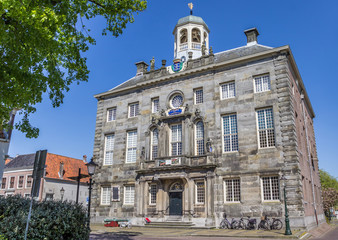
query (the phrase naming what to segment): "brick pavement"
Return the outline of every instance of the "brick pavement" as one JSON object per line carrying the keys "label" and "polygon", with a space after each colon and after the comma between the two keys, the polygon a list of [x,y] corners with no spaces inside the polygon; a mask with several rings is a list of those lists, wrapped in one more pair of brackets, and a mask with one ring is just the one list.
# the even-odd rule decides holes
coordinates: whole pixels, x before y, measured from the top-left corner
{"label": "brick pavement", "polygon": [[110,227],[105,227],[102,225],[91,225],[91,229],[94,234],[112,233],[128,235],[133,236],[140,236],[156,238],[156,237],[161,238],[167,237],[170,238],[189,236],[210,237],[222,237],[245,238],[254,238],[277,239],[297,239],[301,236],[304,235],[304,231],[293,230],[293,235],[289,236],[284,236],[284,230],[277,231],[277,230],[268,231],[264,230],[240,230],[218,229],[184,228],[159,228],[139,227],[135,226],[130,229],[125,229]]}
{"label": "brick pavement", "polygon": [[115,235],[132,236],[142,236],[146,238],[148,237],[153,239],[160,238],[172,238],[189,237],[190,240],[194,237],[220,237],[243,238],[247,238],[284,239],[303,239],[319,238],[323,236],[328,232],[334,229],[338,226],[338,221],[333,221],[330,225],[325,223],[316,228],[309,231],[299,230],[292,230],[293,235],[289,236],[284,236],[284,230],[279,231],[275,230],[271,231],[257,230],[238,230],[218,229],[184,228],[159,228],[139,227],[135,226],[130,229],[125,229],[108,227],[104,227],[103,224],[99,224],[91,225],[92,234],[98,234],[111,233]]}

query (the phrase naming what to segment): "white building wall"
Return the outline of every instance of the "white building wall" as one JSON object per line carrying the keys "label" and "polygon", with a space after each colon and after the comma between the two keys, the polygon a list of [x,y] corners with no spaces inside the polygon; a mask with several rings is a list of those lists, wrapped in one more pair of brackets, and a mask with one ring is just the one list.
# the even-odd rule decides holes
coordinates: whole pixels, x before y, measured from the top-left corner
{"label": "white building wall", "polygon": [[[77,187],[77,183],[75,182],[66,181],[50,179],[45,179],[43,188],[42,199],[45,199],[47,193],[53,194],[53,199],[56,200],[61,200],[61,196],[60,191],[63,186],[64,191],[65,189],[63,200],[74,201],[75,203],[76,199]],[[81,203],[85,206],[87,205],[88,189],[88,187],[86,183],[81,183],[79,189],[79,203]]]}

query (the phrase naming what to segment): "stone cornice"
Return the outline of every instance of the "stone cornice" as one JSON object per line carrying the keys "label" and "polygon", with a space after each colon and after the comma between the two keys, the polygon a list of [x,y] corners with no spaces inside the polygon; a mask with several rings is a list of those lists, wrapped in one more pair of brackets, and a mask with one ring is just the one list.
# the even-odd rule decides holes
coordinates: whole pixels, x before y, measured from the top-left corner
{"label": "stone cornice", "polygon": [[302,90],[303,88],[306,103],[312,116],[315,117],[313,109],[307,93],[302,79],[300,73],[289,45],[279,47],[275,48],[254,54],[216,63],[209,64],[202,66],[186,70],[186,71],[176,73],[171,75],[167,75],[155,78],[149,80],[145,80],[138,83],[133,86],[115,90],[114,89],[109,91],[94,95],[94,97],[99,100],[106,97],[109,97],[116,94],[121,94],[129,92],[144,87],[148,87],[152,85],[167,81],[178,79],[192,74],[196,74],[219,69],[220,68],[230,66],[235,64],[239,64],[251,61],[253,61],[270,57],[275,57],[282,54],[286,54],[290,62],[292,67],[296,74],[296,76],[300,84]]}

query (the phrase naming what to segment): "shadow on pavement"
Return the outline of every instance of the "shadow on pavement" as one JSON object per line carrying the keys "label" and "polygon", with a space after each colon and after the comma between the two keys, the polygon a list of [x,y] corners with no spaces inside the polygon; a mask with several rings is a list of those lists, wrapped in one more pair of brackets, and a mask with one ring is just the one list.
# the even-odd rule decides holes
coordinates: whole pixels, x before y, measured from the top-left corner
{"label": "shadow on pavement", "polygon": [[116,239],[123,240],[132,240],[134,236],[142,235],[142,233],[136,232],[132,232],[125,231],[121,232],[115,232],[96,234],[90,234],[90,240],[118,240]]}

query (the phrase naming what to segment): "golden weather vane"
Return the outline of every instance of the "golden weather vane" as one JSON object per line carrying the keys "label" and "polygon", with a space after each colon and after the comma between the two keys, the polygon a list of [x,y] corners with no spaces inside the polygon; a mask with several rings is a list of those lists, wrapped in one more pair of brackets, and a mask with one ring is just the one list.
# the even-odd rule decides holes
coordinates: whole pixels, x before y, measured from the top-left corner
{"label": "golden weather vane", "polygon": [[192,15],[193,3],[188,3],[188,7],[190,8],[190,15]]}

